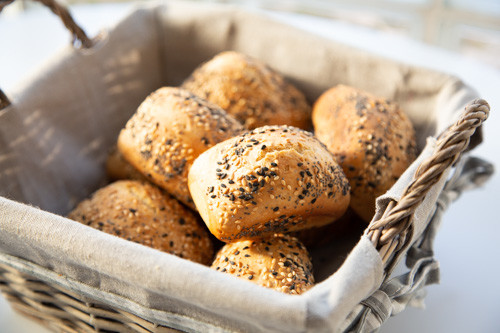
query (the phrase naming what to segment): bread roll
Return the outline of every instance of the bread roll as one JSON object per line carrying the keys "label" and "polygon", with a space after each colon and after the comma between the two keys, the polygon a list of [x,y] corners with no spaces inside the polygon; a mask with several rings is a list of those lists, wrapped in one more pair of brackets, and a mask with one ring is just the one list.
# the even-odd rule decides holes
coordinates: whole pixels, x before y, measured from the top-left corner
{"label": "bread roll", "polygon": [[239,239],[253,239],[269,236],[277,232],[287,232],[324,225],[340,217],[349,205],[349,184],[342,171],[330,152],[311,133],[293,127],[283,126],[265,126],[218,144],[200,155],[195,161],[189,173],[189,188],[197,208],[212,234],[223,241],[230,242]]}
{"label": "bread roll", "polygon": [[69,218],[110,234],[163,251],[167,252],[192,261],[209,265],[213,257],[213,247],[207,231],[193,213],[183,206],[173,198],[149,183],[131,180],[121,180],[104,187],[97,191],[88,199],[81,202],[68,216]]}
{"label": "bread roll", "polygon": [[128,122],[119,135],[118,142],[118,147],[125,159],[153,182],[174,196],[183,203],[194,209],[193,203],[187,187],[187,175],[193,161],[201,153],[215,144],[239,134],[243,131],[242,125],[219,107],[180,88],[164,87],[149,95]]}
{"label": "bread roll", "polygon": [[125,180],[127,179],[132,180],[136,180],[147,181],[147,178],[135,168],[127,161],[125,159],[115,145],[111,150],[106,161],[106,173],[109,179],[114,181],[119,180]]}
{"label": "bread roll", "polygon": [[258,60],[233,51],[228,51],[219,54],[195,70],[182,86],[196,94],[220,106],[250,129],[268,125],[289,125],[305,129],[311,129],[311,109],[305,97],[299,90],[289,83],[279,74]]}
{"label": "bread roll", "polygon": [[415,132],[411,122],[405,113],[394,103],[348,86],[340,85],[330,89],[321,95],[314,105],[313,112],[313,122],[316,136],[323,142],[334,155],[344,171],[351,184],[351,208],[369,223],[375,213],[375,199],[386,192],[416,158],[416,141]]}
{"label": "bread roll", "polygon": [[262,286],[291,294],[300,294],[311,288],[314,284],[314,277],[312,273],[312,266],[309,254],[303,244],[295,237],[277,234],[265,239],[252,241],[250,240],[245,240],[227,244],[219,251],[211,267],[217,271],[233,275],[242,279],[248,280]]}

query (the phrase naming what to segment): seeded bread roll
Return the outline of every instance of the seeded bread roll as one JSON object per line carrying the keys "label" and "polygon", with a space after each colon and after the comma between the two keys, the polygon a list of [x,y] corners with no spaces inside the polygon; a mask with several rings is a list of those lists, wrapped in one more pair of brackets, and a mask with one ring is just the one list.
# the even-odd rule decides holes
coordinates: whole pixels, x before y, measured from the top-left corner
{"label": "seeded bread roll", "polygon": [[106,173],[109,179],[114,181],[127,179],[132,180],[138,180],[145,181],[148,179],[127,161],[125,159],[115,145],[110,152],[106,161]]}
{"label": "seeded bread roll", "polygon": [[313,122],[316,136],[323,142],[334,155],[341,166],[350,182],[351,188],[351,206],[353,210],[369,223],[375,213],[375,199],[386,192],[416,158],[416,141],[415,132],[411,122],[405,113],[394,103],[348,86],[339,85],[323,93],[316,102],[313,109]]}
{"label": "seeded bread roll", "polygon": [[142,103],[121,132],[118,139],[118,147],[125,159],[154,183],[164,189],[189,207],[195,208],[187,187],[187,175],[192,163],[196,157],[211,146],[241,133],[243,129],[241,124],[219,107],[180,88],[164,87],[154,92]]}
{"label": "seeded bread roll", "polygon": [[121,180],[104,187],[97,191],[88,199],[81,202],[68,216],[69,218],[110,234],[163,251],[167,252],[192,261],[209,265],[213,257],[214,251],[208,233],[194,214],[174,199],[149,183],[131,180]]}
{"label": "seeded bread roll", "polygon": [[289,125],[305,129],[311,129],[311,109],[305,97],[299,90],[289,83],[279,74],[258,60],[233,51],[228,51],[219,54],[209,61],[197,68],[182,86],[196,94],[220,106],[250,129],[268,125]]}
{"label": "seeded bread roll", "polygon": [[252,239],[266,237],[278,232],[287,232],[324,225],[340,217],[348,207],[350,194],[348,181],[331,153],[311,133],[293,127],[283,126],[265,126],[218,144],[200,155],[195,161],[189,173],[189,188],[197,208],[212,234],[222,241],[229,242],[239,239]]}
{"label": "seeded bread roll", "polygon": [[311,288],[314,284],[314,277],[312,273],[312,266],[310,257],[308,252],[304,246],[296,237],[277,234],[268,238],[254,241],[248,240],[239,241],[227,244],[219,251],[211,267],[216,270],[221,272],[230,274],[243,279],[249,280],[259,285],[286,293],[293,294],[300,294]]}

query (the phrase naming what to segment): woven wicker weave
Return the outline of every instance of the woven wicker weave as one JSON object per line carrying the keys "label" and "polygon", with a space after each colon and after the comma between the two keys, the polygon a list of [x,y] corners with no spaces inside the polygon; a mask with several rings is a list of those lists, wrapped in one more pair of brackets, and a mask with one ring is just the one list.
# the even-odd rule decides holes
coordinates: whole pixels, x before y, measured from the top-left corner
{"label": "woven wicker weave", "polygon": [[[156,325],[132,314],[95,302],[57,286],[50,285],[31,276],[24,274],[9,266],[0,264],[0,290],[16,311],[41,323],[55,331],[70,332],[170,332],[175,330],[162,326]],[[385,264],[386,272],[390,272],[400,257],[404,255],[409,245],[408,237],[412,230],[412,215],[429,190],[439,179],[446,169],[451,168],[468,146],[470,138],[477,128],[487,119],[490,109],[488,103],[483,100],[475,100],[468,105],[459,120],[439,137],[436,151],[430,158],[422,163],[400,201],[391,203],[379,219],[374,219],[364,232],[371,238]]]}
{"label": "woven wicker weave", "polygon": [[156,332],[178,332],[173,329],[156,325],[127,312],[111,308],[103,304],[96,303],[59,286],[53,286],[22,273],[9,266],[0,264],[0,290],[15,311],[31,319],[38,322],[56,332]]}
{"label": "woven wicker weave", "polygon": [[[0,264],[0,290],[16,311],[43,324],[53,331],[64,332],[173,332],[173,329],[150,322],[130,313],[93,300],[56,285],[52,285],[20,271],[8,265]],[[453,166],[467,148],[471,137],[479,126],[487,119],[490,109],[488,103],[483,100],[475,100],[469,104],[458,121],[439,136],[436,150],[432,156],[421,164],[404,194],[398,202],[391,202],[383,213],[375,217],[365,231],[379,252],[384,263],[387,277],[389,277],[394,267],[406,253],[412,238],[412,217],[415,211],[433,185],[438,182],[445,171]],[[90,47],[92,42],[71,18],[68,11],[54,1],[40,0],[61,17],[64,23],[72,33],[74,39],[79,40],[83,47]],[[9,101],[0,90],[0,109],[8,105]],[[6,5],[13,1],[5,1],[0,6],[0,11]]]}

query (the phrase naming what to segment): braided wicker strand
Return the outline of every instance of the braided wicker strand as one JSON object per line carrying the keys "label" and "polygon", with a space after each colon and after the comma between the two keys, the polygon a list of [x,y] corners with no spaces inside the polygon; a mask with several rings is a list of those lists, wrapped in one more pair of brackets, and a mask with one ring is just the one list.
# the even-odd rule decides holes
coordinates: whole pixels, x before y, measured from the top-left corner
{"label": "braided wicker strand", "polygon": [[10,105],[11,103],[10,101],[2,90],[0,88],[0,110],[1,110],[6,107]]}
{"label": "braided wicker strand", "polygon": [[[80,44],[82,48],[89,48],[93,46],[93,41],[86,34],[83,29],[79,27],[77,23],[74,20],[66,7],[60,4],[55,0],[33,0],[38,1],[47,7],[55,14],[59,17],[67,29],[71,32],[72,36],[72,44],[76,46],[76,45]],[[0,90],[0,110],[4,109],[12,103],[2,90]],[[16,0],[0,0],[0,14],[4,8]]]}
{"label": "braided wicker strand", "polygon": [[65,26],[71,33],[73,37],[72,42],[74,46],[78,40],[83,48],[88,48],[92,47],[93,43],[91,39],[87,36],[83,29],[78,26],[65,6],[60,5],[57,1],[53,0],[36,0],[38,1],[46,6],[55,14],[60,17],[62,21]]}
{"label": "braided wicker strand", "polygon": [[478,98],[469,104],[457,122],[441,134],[438,138],[436,150],[433,155],[422,163],[417,170],[412,181],[406,189],[399,202],[391,202],[380,219],[372,221],[365,232],[379,251],[386,267],[393,265],[390,261],[392,254],[409,245],[408,241],[412,238],[407,235],[412,232],[411,217],[428,192],[434,184],[438,182],[445,170],[453,165],[468,146],[471,137],[479,126],[487,119],[490,109],[488,102]]}
{"label": "braided wicker strand", "polygon": [[[93,43],[92,41],[86,34],[78,25],[74,20],[66,7],[60,4],[55,0],[34,0],[41,3],[47,7],[55,14],[60,17],[61,20],[67,29],[71,32],[72,36],[72,42],[75,46],[78,41],[83,48],[88,48],[92,47]],[[0,12],[8,5],[15,1],[13,0],[5,0],[0,2]]]}

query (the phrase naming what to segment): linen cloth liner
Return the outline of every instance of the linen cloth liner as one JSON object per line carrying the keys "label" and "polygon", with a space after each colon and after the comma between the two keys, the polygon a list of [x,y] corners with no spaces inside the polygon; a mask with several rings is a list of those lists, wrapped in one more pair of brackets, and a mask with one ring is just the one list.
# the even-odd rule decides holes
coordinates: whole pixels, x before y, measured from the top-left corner
{"label": "linen cloth liner", "polygon": [[[420,149],[424,147],[427,137],[441,131],[451,124],[466,103],[478,96],[458,79],[445,74],[401,64],[360,51],[274,21],[261,12],[250,12],[228,6],[171,2],[165,6],[153,4],[138,9],[102,35],[96,46],[88,50],[63,49],[14,92],[7,92],[14,104],[0,112],[0,196],[0,240],[1,260],[23,271],[79,292],[88,297],[135,313],[154,322],[189,331],[275,331],[279,332],[334,331],[348,327],[343,322],[356,305],[379,288],[382,282],[383,268],[379,255],[368,240],[363,237],[337,272],[301,296],[286,295],[213,271],[206,267],[95,230],[57,215],[67,213],[75,204],[105,183],[103,163],[121,128],[140,103],[149,93],[162,86],[180,84],[197,65],[223,50],[233,49],[258,58],[285,75],[313,101],[325,90],[338,83],[348,84],[397,101],[409,115],[417,129]],[[415,240],[424,232],[445,181],[444,177],[433,188],[415,215]],[[387,194],[397,200],[418,165],[416,161]],[[430,139],[419,160],[432,153],[435,141]],[[479,131],[473,138],[471,147],[481,141]],[[387,200],[382,198],[377,209],[382,209]]]}

